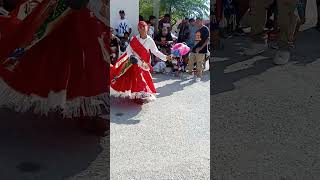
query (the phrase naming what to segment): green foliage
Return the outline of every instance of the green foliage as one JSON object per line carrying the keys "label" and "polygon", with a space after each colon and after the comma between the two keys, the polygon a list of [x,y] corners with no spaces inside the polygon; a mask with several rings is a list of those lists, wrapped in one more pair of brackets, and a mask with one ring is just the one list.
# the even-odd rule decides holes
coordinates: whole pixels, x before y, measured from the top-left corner
{"label": "green foliage", "polygon": [[140,10],[139,14],[143,16],[146,19],[148,19],[149,16],[153,14],[153,7],[152,0],[140,0],[139,5],[139,10]]}
{"label": "green foliage", "polygon": [[[209,16],[209,11],[210,9],[209,0],[160,0],[160,16],[162,16],[167,13],[170,14],[174,22],[175,20],[181,19],[185,17],[195,17],[193,18],[200,16],[204,18],[210,17]],[[140,16],[141,14],[144,18],[148,18],[151,15],[153,11],[152,0],[140,0]]]}

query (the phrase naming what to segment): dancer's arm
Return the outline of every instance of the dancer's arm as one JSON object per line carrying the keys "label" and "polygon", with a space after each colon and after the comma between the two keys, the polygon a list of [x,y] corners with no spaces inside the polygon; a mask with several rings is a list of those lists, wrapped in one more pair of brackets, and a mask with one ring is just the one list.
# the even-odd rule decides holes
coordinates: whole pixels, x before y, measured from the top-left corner
{"label": "dancer's arm", "polygon": [[171,56],[167,56],[158,50],[158,49],[154,41],[150,38],[150,49],[151,53],[155,55],[157,57],[164,61],[170,60],[171,58]]}
{"label": "dancer's arm", "polygon": [[132,54],[133,56],[133,51],[130,45],[131,44],[129,44],[126,49],[127,56],[130,57]]}

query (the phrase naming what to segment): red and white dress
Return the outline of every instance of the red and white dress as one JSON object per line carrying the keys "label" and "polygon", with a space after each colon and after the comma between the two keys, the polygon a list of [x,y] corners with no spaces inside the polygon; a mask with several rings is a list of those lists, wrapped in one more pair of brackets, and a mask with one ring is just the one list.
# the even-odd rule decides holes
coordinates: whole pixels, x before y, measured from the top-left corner
{"label": "red and white dress", "polygon": [[[87,8],[76,10],[67,8],[60,14],[48,21],[49,17],[47,10],[50,5],[50,0],[39,0],[39,4],[24,20],[19,20],[13,16],[6,20],[2,20],[2,24],[11,25],[3,30],[0,44],[0,107],[8,107],[19,112],[26,112],[31,110],[35,113],[39,114],[46,115],[51,111],[59,109],[65,117],[98,116],[109,110],[109,84],[110,80],[108,56],[106,46],[103,42],[104,36],[109,34],[105,24],[94,16],[94,13]],[[19,62],[11,70],[4,61],[8,60],[9,54],[17,48],[27,48],[22,56],[15,60]],[[40,38],[35,38],[36,35],[44,24],[48,24]],[[65,0],[58,0],[60,9]],[[15,29],[12,34],[6,29]]]}
{"label": "red and white dress", "polygon": [[[145,99],[150,101],[155,99],[156,91],[150,71],[152,67],[150,63],[151,59],[151,55],[150,52],[164,61],[166,61],[166,55],[160,52],[152,38],[148,36],[144,39],[138,35],[131,38],[130,44],[127,48],[126,53],[119,58],[111,69],[111,95],[119,97],[128,97],[131,99]],[[142,68],[137,64],[131,64],[129,61],[129,56],[134,55],[141,59],[149,68]]]}

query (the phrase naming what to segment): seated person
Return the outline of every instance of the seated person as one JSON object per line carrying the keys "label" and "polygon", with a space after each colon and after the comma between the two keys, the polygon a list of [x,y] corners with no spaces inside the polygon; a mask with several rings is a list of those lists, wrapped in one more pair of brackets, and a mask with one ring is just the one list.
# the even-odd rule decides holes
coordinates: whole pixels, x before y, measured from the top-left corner
{"label": "seated person", "polygon": [[110,37],[111,37],[110,41],[111,45],[110,43],[111,51],[111,62],[113,65],[115,61],[119,58],[120,42],[119,38],[117,37],[115,37],[117,36],[113,34],[113,29],[111,29],[110,32]]}
{"label": "seated person", "polygon": [[[173,41],[172,35],[171,34],[166,27],[163,27],[159,33],[155,36],[155,42],[161,52],[167,55],[171,54],[171,45]],[[169,63],[171,62],[166,61]],[[156,60],[157,62],[157,59]]]}
{"label": "seated person", "polygon": [[122,55],[126,50],[126,49],[130,42],[129,35],[130,35],[127,31],[126,33],[125,31],[124,36],[120,41],[120,51]]}

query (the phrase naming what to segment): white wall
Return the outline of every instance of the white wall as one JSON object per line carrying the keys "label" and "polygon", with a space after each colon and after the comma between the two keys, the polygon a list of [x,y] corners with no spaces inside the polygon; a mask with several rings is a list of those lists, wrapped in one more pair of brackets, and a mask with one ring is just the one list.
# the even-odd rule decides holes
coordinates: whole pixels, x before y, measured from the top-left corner
{"label": "white wall", "polygon": [[114,25],[119,18],[120,18],[119,14],[119,10],[124,10],[126,14],[126,17],[131,24],[133,29],[133,33],[136,34],[137,32],[137,26],[139,19],[139,0],[110,0],[110,23],[111,27],[114,27]]}

